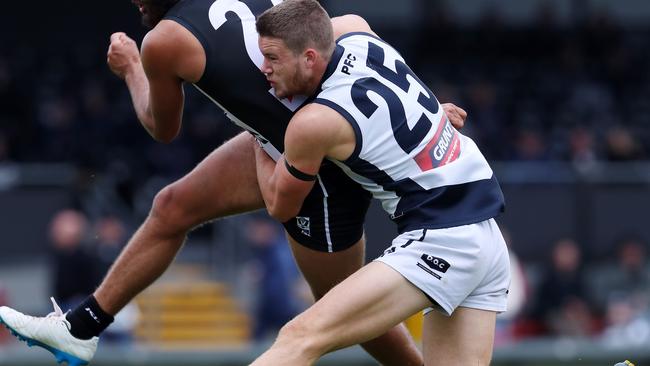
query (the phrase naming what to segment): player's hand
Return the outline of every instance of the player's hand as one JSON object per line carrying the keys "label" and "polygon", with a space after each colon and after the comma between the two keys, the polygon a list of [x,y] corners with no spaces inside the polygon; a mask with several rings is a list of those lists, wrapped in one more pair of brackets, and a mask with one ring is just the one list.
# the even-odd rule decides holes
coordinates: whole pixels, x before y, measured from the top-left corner
{"label": "player's hand", "polygon": [[452,103],[443,103],[442,106],[450,122],[455,128],[459,130],[463,128],[465,121],[467,117],[467,112],[463,109],[459,107]]}
{"label": "player's hand", "polygon": [[256,162],[258,164],[275,164],[275,162],[262,147],[262,144],[257,138],[253,137],[252,138],[254,146]]}
{"label": "player's hand", "polygon": [[258,183],[262,189],[263,185],[267,184],[275,169],[276,163],[268,154],[262,147],[258,140],[253,137],[252,139],[254,144],[255,158],[256,168],[258,176]]}
{"label": "player's hand", "polygon": [[138,48],[134,40],[130,38],[123,32],[115,32],[110,37],[110,44],[107,55],[107,63],[112,72],[121,78],[124,79],[131,70],[141,62]]}

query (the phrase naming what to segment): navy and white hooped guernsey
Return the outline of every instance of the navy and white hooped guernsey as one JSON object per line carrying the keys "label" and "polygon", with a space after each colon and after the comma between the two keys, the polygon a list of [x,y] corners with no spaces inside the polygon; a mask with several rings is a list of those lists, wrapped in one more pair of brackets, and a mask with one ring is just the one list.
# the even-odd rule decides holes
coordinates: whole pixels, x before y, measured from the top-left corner
{"label": "navy and white hooped guernsey", "polygon": [[340,38],[322,81],[320,93],[314,101],[334,109],[347,119],[355,131],[356,147],[351,157],[345,161],[334,161],[353,179],[374,195],[397,224],[399,232],[425,228],[436,229],[476,223],[496,216],[504,210],[504,196],[491,168],[474,142],[454,129],[434,95],[407,66],[399,53],[381,39],[365,33],[349,33]]}

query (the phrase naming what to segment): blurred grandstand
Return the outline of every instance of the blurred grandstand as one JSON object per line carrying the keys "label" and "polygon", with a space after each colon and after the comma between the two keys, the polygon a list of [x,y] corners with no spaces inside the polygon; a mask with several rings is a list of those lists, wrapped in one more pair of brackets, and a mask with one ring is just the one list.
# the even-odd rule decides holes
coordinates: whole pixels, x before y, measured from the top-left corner
{"label": "blurred grandstand", "polygon": [[[650,224],[650,2],[645,0],[356,0],[321,1],[333,16],[353,12],[365,16],[380,36],[391,42],[443,102],[453,102],[469,111],[465,132],[475,139],[493,165],[507,197],[507,211],[498,221],[508,235],[517,281],[513,282],[511,311],[500,318],[494,365],[609,365],[627,358],[640,364],[650,361]],[[9,2],[3,5],[6,16],[0,24],[0,102],[0,303],[10,304],[28,312],[48,313],[48,296],[61,291],[73,298],[97,282],[130,234],[146,216],[154,194],[167,183],[180,177],[223,141],[239,131],[223,114],[188,86],[182,135],[169,145],[155,143],[138,123],[126,88],[106,67],[105,58],[110,32],[123,31],[140,40],[145,33],[129,0],[93,2],[92,6],[77,0],[65,2]],[[251,217],[234,217],[195,230],[170,272],[130,307],[99,352],[95,365],[242,365],[262,350],[273,334],[254,338],[257,308],[264,299],[258,290],[265,275],[261,267],[278,265],[285,254],[274,252],[279,261],[262,264],[251,234]],[[1,330],[0,335],[0,365],[40,365],[50,359],[44,352],[27,353]],[[374,206],[367,222],[369,260],[380,253],[394,233],[380,209]],[[355,348],[330,355],[322,365],[373,365],[361,351]],[[285,290],[296,310],[310,303],[303,284],[293,276]],[[60,261],[76,261],[80,255],[96,264],[83,275],[56,272]],[[71,208],[85,219],[64,224],[65,238],[54,234],[54,217]],[[68,244],[79,249],[74,255],[57,251]],[[91,281],[84,289],[80,277]],[[417,318],[411,327],[417,333]]]}

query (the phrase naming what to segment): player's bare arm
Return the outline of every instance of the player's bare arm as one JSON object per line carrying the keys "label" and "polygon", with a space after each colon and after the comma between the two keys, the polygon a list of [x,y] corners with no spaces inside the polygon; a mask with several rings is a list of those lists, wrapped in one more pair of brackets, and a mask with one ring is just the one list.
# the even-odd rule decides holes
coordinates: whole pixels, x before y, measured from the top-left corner
{"label": "player's bare arm", "polygon": [[178,24],[170,21],[161,21],[143,40],[141,55],[134,41],[122,32],[112,34],[108,55],[108,65],[116,75],[124,79],[127,84],[138,119],[153,138],[163,142],[169,142],[177,136],[181,124],[184,99],[182,81],[196,82],[202,74],[205,66],[205,56],[201,47],[193,36]]}
{"label": "player's bare arm", "polygon": [[[118,76],[124,79],[128,87],[136,114],[142,125],[153,138],[159,141],[169,142],[175,137],[178,131],[182,114],[183,98],[182,81],[171,72],[170,67],[169,57],[165,57],[166,52],[165,43],[160,41],[160,37],[150,37],[156,33],[152,31],[145,37],[142,47],[142,56],[139,52],[136,43],[124,33],[120,32],[112,34],[108,54],[108,64],[112,71]],[[166,105],[163,112],[161,106],[163,101]],[[159,106],[157,111],[154,115],[154,106]],[[154,116],[159,116],[160,120],[156,120]],[[164,99],[161,101],[155,100],[155,98]],[[170,114],[163,116],[165,112]],[[156,60],[157,56],[162,58]]]}
{"label": "player's bare arm", "polygon": [[269,214],[280,221],[284,222],[296,216],[305,198],[315,183],[322,160],[327,157],[339,160],[344,160],[351,155],[355,147],[355,138],[353,129],[342,116],[330,108],[317,104],[310,104],[299,111],[292,119],[287,129],[285,137],[285,152],[277,163],[271,159],[259,148],[256,154],[258,180]]}
{"label": "player's bare arm", "polygon": [[110,40],[110,44],[107,56],[107,62],[109,67],[113,73],[124,80],[128,87],[137,116],[147,131],[151,133],[153,126],[153,119],[150,112],[148,100],[149,90],[149,84],[142,66],[139,51],[135,42],[123,32],[112,33]]}

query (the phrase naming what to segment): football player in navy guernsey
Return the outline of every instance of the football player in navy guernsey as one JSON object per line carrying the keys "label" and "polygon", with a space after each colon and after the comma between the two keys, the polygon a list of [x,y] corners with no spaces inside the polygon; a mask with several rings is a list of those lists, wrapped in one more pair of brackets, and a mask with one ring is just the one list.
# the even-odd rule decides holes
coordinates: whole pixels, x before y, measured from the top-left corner
{"label": "football player in navy guernsey", "polygon": [[[152,28],[143,41],[140,54],[134,41],[123,33],[113,33],[107,57],[110,69],[126,81],[139,122],[157,140],[167,142],[174,139],[181,126],[184,96],[183,83],[191,83],[228,114],[230,119],[248,131],[237,136],[212,152],[189,174],[161,190],[154,200],[149,216],[133,236],[95,293],[66,315],[55,305],[55,312],[47,317],[30,317],[7,307],[0,308],[0,320],[21,338],[46,348],[71,365],[87,364],[94,355],[99,334],[111,323],[114,315],[165,271],[181,247],[188,232],[198,225],[221,217],[264,208],[264,203],[258,187],[254,150],[258,145],[251,136],[255,136],[266,152],[276,158],[283,152],[284,132],[291,117],[305,102],[306,97],[278,98],[260,71],[263,60],[255,27],[255,17],[281,0],[134,0],[146,25]],[[363,222],[370,196],[332,163],[324,163],[318,175],[318,181],[296,215],[283,221],[297,262],[317,299],[363,265],[364,257]],[[386,365],[422,365],[422,357],[403,326],[397,326],[382,336],[363,345],[377,360]],[[447,113],[461,127],[464,121],[465,111],[447,104]],[[332,20],[337,31],[348,23],[348,16]]]}
{"label": "football player in navy guernsey", "polygon": [[351,16],[356,32],[344,34],[336,40],[327,13],[315,0],[288,0],[258,16],[259,45],[265,59],[262,70],[278,96],[311,95],[315,98],[293,116],[286,131],[284,154],[275,162],[259,148],[256,153],[258,182],[267,207],[272,216],[283,221],[295,216],[305,198],[318,180],[317,173],[323,161],[332,162],[379,200],[397,226],[399,234],[381,256],[340,283],[312,306],[282,328],[274,345],[252,365],[313,365],[324,353],[374,338],[419,311],[426,311],[423,333],[423,354],[426,365],[488,365],[491,358],[497,312],[505,312],[510,276],[506,245],[494,219],[504,208],[503,194],[489,165],[473,141],[462,135],[453,127],[433,94],[408,67],[398,52],[374,33],[362,18]]}

